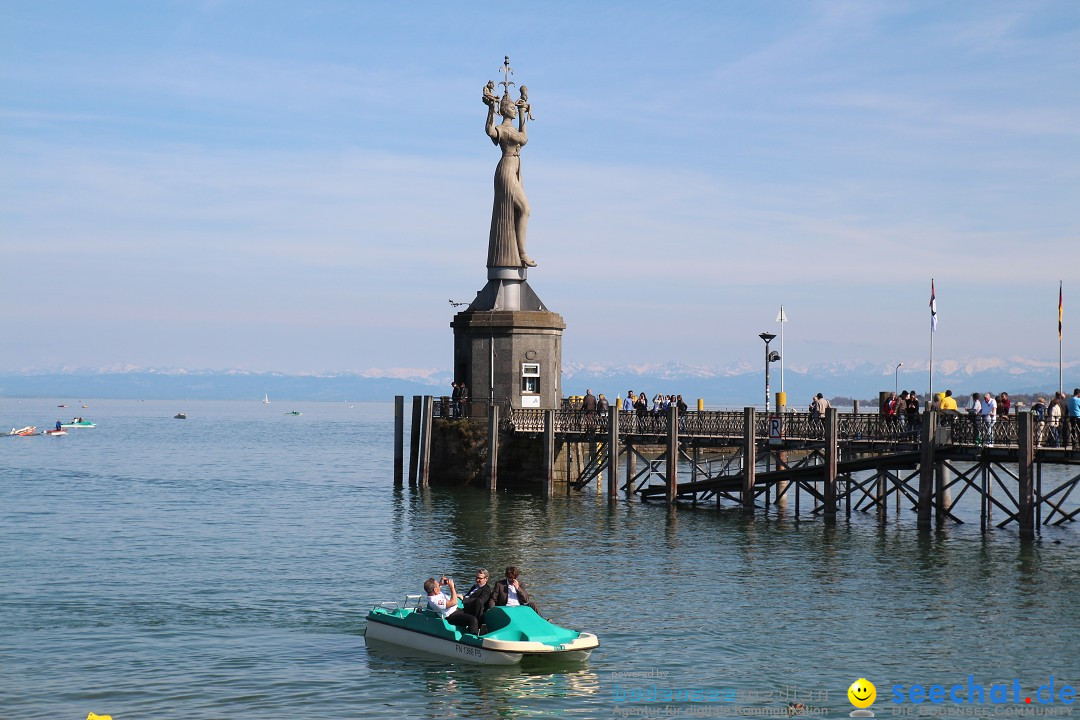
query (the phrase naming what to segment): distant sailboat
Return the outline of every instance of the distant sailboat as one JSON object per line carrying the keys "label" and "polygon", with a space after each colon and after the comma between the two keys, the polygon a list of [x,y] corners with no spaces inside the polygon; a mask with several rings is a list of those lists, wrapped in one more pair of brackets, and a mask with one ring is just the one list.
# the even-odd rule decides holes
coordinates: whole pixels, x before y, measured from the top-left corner
{"label": "distant sailboat", "polygon": [[269,397],[268,399],[268,394],[264,394],[263,404],[270,404]]}

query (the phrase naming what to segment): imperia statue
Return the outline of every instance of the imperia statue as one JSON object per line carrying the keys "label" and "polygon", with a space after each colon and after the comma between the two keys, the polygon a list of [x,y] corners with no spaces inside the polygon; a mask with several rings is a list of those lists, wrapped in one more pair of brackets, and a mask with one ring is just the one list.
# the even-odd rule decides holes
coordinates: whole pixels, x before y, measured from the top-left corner
{"label": "imperia statue", "polygon": [[[486,133],[503,152],[494,175],[494,198],[489,240],[487,267],[535,267],[536,263],[526,254],[526,234],[530,208],[521,181],[520,150],[527,142],[526,118],[532,119],[527,87],[521,85],[519,98],[516,102],[510,98],[509,87],[515,84],[508,79],[511,72],[507,55],[502,69],[506,78],[502,84],[504,91],[500,99],[494,92],[494,83],[489,81],[483,92],[483,101],[487,106]],[[501,124],[495,125],[496,111],[502,118]],[[518,121],[515,129],[514,118]]]}

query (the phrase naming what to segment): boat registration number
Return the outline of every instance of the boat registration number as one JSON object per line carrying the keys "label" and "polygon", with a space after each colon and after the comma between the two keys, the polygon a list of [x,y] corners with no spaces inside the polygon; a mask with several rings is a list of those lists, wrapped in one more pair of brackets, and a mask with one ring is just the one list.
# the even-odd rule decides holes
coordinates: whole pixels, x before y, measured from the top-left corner
{"label": "boat registration number", "polygon": [[483,650],[469,646],[464,646],[456,643],[455,646],[457,653],[468,656],[479,658],[483,656]]}

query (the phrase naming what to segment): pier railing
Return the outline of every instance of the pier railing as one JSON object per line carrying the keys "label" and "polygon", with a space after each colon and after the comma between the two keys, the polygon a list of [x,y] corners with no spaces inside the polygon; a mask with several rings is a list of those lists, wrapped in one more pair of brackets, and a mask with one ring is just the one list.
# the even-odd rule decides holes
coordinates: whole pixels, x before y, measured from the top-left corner
{"label": "pier railing", "polygon": [[[997,417],[990,424],[976,415],[940,416],[935,442],[940,445],[991,446],[1016,447],[1018,443],[1016,417]],[[892,418],[874,413],[838,413],[838,440],[850,442],[920,443],[922,416]],[[738,440],[744,438],[744,413],[729,411],[690,411],[677,416],[678,434],[681,439],[701,438]],[[774,430],[773,439],[800,441],[824,440],[824,422],[808,413],[786,413],[772,416],[780,419],[778,438],[770,418],[763,413],[755,413],[754,436],[760,440],[770,439],[770,429]],[[608,415],[569,409],[552,410],[554,431],[561,435],[578,435],[583,437],[608,433]],[[668,436],[669,416],[622,412],[618,414],[620,435],[662,438]],[[543,433],[545,410],[513,409],[502,421],[502,430],[518,433]],[[1036,424],[1036,442],[1038,446],[1053,446],[1055,438],[1064,434],[1048,421]]]}

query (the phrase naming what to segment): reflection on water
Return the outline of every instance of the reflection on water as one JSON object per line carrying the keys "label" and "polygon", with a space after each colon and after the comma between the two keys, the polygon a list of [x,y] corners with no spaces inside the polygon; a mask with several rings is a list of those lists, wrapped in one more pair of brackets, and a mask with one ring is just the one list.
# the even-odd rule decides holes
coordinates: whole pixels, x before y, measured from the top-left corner
{"label": "reflection on water", "polygon": [[368,666],[372,672],[393,675],[407,669],[417,677],[410,683],[423,687],[429,717],[455,716],[459,717],[504,718],[549,715],[551,701],[571,701],[578,705],[587,698],[599,695],[601,689],[600,676],[580,663],[573,664],[525,659],[520,666],[458,665],[421,653],[376,640],[366,640],[368,651]]}

